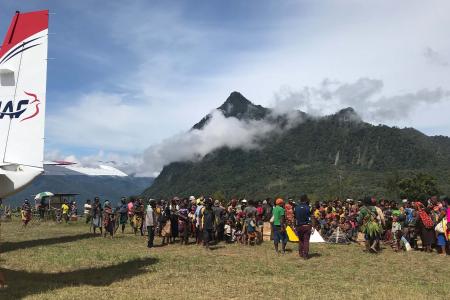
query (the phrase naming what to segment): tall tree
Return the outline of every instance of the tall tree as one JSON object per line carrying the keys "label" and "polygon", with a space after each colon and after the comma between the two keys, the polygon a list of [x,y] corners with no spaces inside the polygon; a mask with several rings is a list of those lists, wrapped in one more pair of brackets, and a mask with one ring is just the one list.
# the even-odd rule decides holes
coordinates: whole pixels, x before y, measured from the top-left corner
{"label": "tall tree", "polygon": [[412,200],[425,200],[429,197],[438,194],[439,192],[435,178],[431,175],[422,173],[419,173],[411,177],[402,179],[398,183],[399,193],[402,198],[406,198]]}

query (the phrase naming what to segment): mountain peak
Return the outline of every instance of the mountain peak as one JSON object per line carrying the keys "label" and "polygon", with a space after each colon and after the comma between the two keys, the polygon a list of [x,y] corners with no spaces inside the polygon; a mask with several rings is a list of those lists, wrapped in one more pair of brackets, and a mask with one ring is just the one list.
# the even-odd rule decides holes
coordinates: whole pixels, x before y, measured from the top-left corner
{"label": "mountain peak", "polygon": [[226,100],[218,109],[222,110],[224,113],[233,116],[237,113],[241,113],[247,111],[249,106],[254,106],[254,104],[246,98],[240,93],[234,90]]}
{"label": "mountain peak", "polygon": [[[240,93],[234,90],[229,96],[223,104],[220,107],[216,108],[221,111],[226,118],[234,117],[240,120],[259,120],[265,118],[269,113],[269,109],[266,108],[260,105],[256,105],[246,98]],[[211,118],[211,114],[208,114],[199,122],[193,126],[193,129],[202,129]]]}
{"label": "mountain peak", "polygon": [[354,109],[355,108],[349,107],[345,108],[344,108],[340,110],[339,110],[338,114],[343,113],[356,113]]}
{"label": "mountain peak", "polygon": [[352,107],[348,107],[338,111],[335,115],[337,117],[341,120],[344,121],[362,121],[361,117],[358,114]]}
{"label": "mountain peak", "polygon": [[227,99],[218,109],[222,111],[225,117],[235,117],[239,119],[256,119],[258,120],[264,118],[268,113],[268,109],[261,106],[253,104],[251,101],[244,97],[241,93],[234,91],[230,95]]}

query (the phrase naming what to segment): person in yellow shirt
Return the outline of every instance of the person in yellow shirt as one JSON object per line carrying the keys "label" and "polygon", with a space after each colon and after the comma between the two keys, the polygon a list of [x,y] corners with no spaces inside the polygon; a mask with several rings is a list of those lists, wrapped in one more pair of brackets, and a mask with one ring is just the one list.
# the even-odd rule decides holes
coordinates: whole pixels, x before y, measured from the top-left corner
{"label": "person in yellow shirt", "polygon": [[67,200],[65,200],[61,207],[62,212],[62,216],[66,223],[69,221],[69,207],[67,203]]}

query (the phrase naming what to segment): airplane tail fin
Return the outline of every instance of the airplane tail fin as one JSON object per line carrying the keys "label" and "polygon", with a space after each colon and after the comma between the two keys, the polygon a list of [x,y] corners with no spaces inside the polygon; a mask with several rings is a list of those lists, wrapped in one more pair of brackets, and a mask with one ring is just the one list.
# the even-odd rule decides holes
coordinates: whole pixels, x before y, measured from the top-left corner
{"label": "airplane tail fin", "polygon": [[15,164],[43,168],[46,89],[47,63],[48,35],[48,10],[25,13],[16,12],[0,49],[0,165]]}

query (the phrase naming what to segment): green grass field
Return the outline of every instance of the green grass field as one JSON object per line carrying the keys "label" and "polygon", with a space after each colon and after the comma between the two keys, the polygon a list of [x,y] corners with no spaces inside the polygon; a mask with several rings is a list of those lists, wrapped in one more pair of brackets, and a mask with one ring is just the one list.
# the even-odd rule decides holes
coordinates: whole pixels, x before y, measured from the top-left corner
{"label": "green grass field", "polygon": [[387,247],[380,255],[364,254],[360,245],[339,245],[313,244],[311,251],[313,257],[307,261],[298,259],[294,244],[288,244],[290,252],[283,256],[278,256],[274,253],[272,243],[266,242],[260,246],[225,245],[219,244],[210,251],[196,245],[185,246],[175,245],[146,249],[146,239],[131,234],[129,226],[127,235],[118,234],[114,240],[90,235],[85,224],[62,224],[46,223],[23,229],[18,221],[1,224],[1,268],[6,278],[8,287],[0,291],[0,299],[163,299],[233,299],[240,298],[263,299],[332,299],[336,298],[347,299],[450,299],[450,280],[448,274],[450,258],[421,252],[395,253]]}

